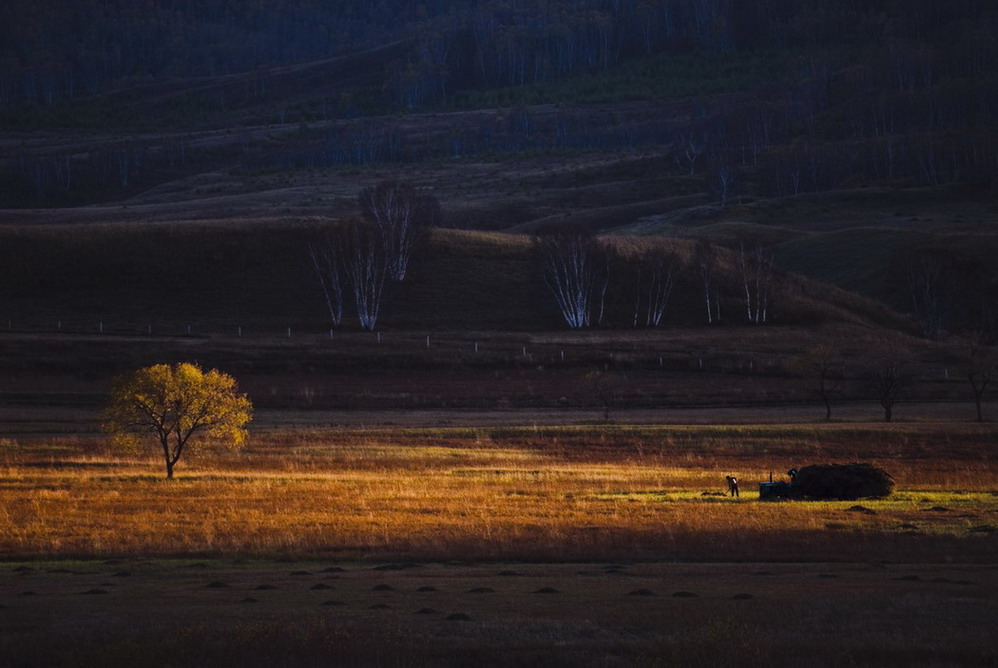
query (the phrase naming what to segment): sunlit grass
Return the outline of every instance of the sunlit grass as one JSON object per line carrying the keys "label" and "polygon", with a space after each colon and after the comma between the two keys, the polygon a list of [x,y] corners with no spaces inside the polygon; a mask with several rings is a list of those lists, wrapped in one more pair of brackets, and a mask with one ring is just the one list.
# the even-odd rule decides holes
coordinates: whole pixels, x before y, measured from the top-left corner
{"label": "sunlit grass", "polygon": [[[219,454],[182,461],[175,481],[166,481],[154,457],[129,458],[109,450],[103,441],[8,443],[0,450],[0,556],[41,558],[158,555],[338,555],[363,558],[474,559],[590,559],[631,557],[679,559],[824,559],[831,555],[867,556],[874,551],[906,559],[940,548],[935,539],[962,540],[961,558],[976,559],[993,549],[989,541],[998,528],[998,487],[995,466],[976,457],[992,434],[987,428],[957,430],[934,458],[925,455],[926,443],[938,438],[939,425],[905,426],[894,428],[784,427],[604,428],[318,432],[281,431],[260,435],[243,455]],[[855,460],[857,435],[864,440],[878,435],[889,443],[873,460],[888,469],[898,481],[898,492],[888,499],[853,502],[759,503],[755,483],[783,476],[786,464]],[[741,498],[723,496],[725,474],[734,473],[743,481]],[[792,442],[801,450],[790,460]]]}

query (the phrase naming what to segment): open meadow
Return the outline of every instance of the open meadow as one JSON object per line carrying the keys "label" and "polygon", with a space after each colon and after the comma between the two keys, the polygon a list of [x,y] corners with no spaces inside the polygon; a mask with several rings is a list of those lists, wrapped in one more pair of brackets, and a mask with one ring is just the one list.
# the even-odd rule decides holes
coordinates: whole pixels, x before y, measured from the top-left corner
{"label": "open meadow", "polygon": [[[601,0],[75,1],[0,0],[0,668],[267,668],[401,666],[868,668],[998,666],[998,20],[995,0]],[[808,475],[826,476],[875,477],[881,497],[813,492]],[[783,501],[760,500],[795,469]]]}
{"label": "open meadow", "polygon": [[[164,480],[161,461],[147,453],[121,453],[102,438],[87,435],[7,438],[0,444],[0,608],[9,620],[0,639],[12,665],[333,665],[750,665],[912,665],[988,665],[997,659],[992,630],[998,614],[998,466],[991,455],[998,431],[993,423],[928,422],[856,422],[753,425],[397,428],[260,427],[244,452],[204,454],[182,461],[175,481]],[[826,502],[759,502],[754,484],[806,463],[862,460],[880,464],[896,478],[897,489],[888,499]],[[726,473],[742,480],[741,497],[723,496]]]}

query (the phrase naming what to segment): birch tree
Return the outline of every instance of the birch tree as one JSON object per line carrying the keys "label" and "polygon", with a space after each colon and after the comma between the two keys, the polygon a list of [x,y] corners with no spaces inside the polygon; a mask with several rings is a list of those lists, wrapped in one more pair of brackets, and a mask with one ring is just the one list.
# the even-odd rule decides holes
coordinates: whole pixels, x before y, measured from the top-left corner
{"label": "birch tree", "polygon": [[763,324],[767,322],[769,302],[774,260],[772,251],[764,246],[761,242],[756,242],[747,248],[745,243],[739,245],[738,261],[743,287],[747,319],[751,324]]}
{"label": "birch tree", "polygon": [[690,177],[694,176],[696,167],[696,163],[700,156],[704,153],[706,146],[706,142],[701,134],[691,130],[679,136],[677,142],[678,146],[674,158],[677,165],[687,170]]}
{"label": "birch tree", "polygon": [[429,229],[439,222],[440,212],[439,204],[434,197],[419,192],[411,183],[394,180],[387,180],[362,190],[359,196],[359,204],[364,218],[375,226],[381,236],[387,257],[388,275],[392,280],[401,281],[405,279],[413,253],[428,234]]}
{"label": "birch tree", "polygon": [[314,232],[308,243],[308,255],[323,293],[332,325],[338,328],[342,323],[344,308],[344,264],[342,234],[337,234],[338,230],[332,228]]}
{"label": "birch tree", "polygon": [[376,227],[362,221],[353,221],[342,226],[340,234],[340,248],[344,273],[349,283],[361,328],[367,331],[373,331],[377,325],[386,278],[390,271],[389,256],[384,237]]}
{"label": "birch tree", "polygon": [[604,242],[587,231],[567,231],[545,234],[534,238],[541,260],[545,282],[551,291],[562,316],[570,328],[578,329],[601,323],[609,277],[609,250]]}
{"label": "birch tree", "polygon": [[719,298],[718,257],[716,248],[709,242],[702,240],[696,244],[693,262],[701,280],[702,294],[706,311],[706,320],[709,325],[720,321],[721,317]]}
{"label": "birch tree", "polygon": [[633,260],[636,273],[636,290],[633,315],[633,326],[656,327],[660,325],[673,289],[679,261],[677,257],[669,248],[662,244],[655,244],[640,252]]}

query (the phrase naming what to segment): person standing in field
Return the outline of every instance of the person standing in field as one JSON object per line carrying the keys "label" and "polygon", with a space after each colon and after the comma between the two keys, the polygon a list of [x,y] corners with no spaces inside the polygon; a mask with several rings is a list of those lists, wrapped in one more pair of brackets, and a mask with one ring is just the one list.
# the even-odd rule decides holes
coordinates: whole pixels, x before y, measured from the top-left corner
{"label": "person standing in field", "polygon": [[725,477],[728,487],[728,489],[732,497],[739,497],[738,481],[737,478],[729,475]]}

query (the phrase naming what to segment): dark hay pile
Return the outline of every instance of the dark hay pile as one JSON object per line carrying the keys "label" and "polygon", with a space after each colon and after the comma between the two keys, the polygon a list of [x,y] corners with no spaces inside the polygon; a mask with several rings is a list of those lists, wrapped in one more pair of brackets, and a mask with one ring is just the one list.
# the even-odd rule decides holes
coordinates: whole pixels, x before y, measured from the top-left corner
{"label": "dark hay pile", "polygon": [[795,487],[796,495],[803,498],[818,499],[852,500],[862,498],[890,496],[895,484],[892,476],[883,469],[866,463],[847,464],[811,465],[799,469]]}

